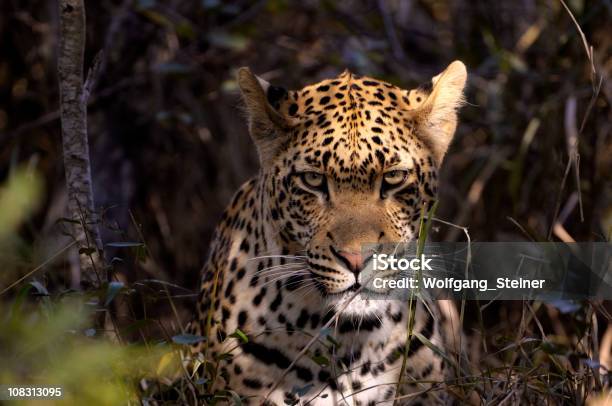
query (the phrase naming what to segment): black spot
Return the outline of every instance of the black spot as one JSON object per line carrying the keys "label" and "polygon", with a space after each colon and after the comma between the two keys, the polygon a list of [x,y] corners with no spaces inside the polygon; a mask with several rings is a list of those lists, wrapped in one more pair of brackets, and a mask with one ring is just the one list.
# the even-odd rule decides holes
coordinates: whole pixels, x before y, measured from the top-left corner
{"label": "black spot", "polygon": [[[291,363],[290,359],[282,352],[277,349],[269,348],[263,345],[250,341],[250,342],[242,344],[242,348],[245,353],[251,355],[266,364],[276,365],[278,367],[283,370],[289,367]],[[296,371],[297,377],[305,381],[309,381],[313,379],[313,374],[308,368],[295,364],[291,370]]]}
{"label": "black spot", "polygon": [[258,294],[254,297],[253,302],[254,305],[257,306],[262,302],[262,300],[266,293],[267,289],[264,287],[262,287],[262,288]]}
{"label": "black spot", "polygon": [[433,364],[429,363],[421,372],[421,378],[424,378],[430,375],[433,370],[434,367]]}
{"label": "black spot", "polygon": [[372,139],[376,144],[381,145],[382,145],[382,143],[381,139],[377,136],[373,136]]}
{"label": "black spot", "polygon": [[326,104],[330,101],[330,97],[329,96],[325,96],[321,98],[319,102],[321,105],[325,105]]}
{"label": "black spot", "polygon": [[426,194],[426,195],[434,197],[434,193],[431,188],[429,182],[425,182],[424,185],[424,190]]}
{"label": "black spot", "polygon": [[238,259],[234,258],[231,263],[230,266],[230,271],[234,272],[237,268],[237,260]]}
{"label": "black spot", "polygon": [[[288,405],[294,405],[299,403],[299,399],[297,395],[294,393],[286,391],[285,393],[284,391],[284,397],[283,402]],[[272,406],[265,403],[264,402],[264,406]]]}
{"label": "black spot", "polygon": [[273,301],[270,305],[270,309],[273,311],[276,311],[282,302],[282,295],[280,289],[277,293],[277,294]]}
{"label": "black spot", "polygon": [[296,103],[292,103],[294,104],[291,104],[288,110],[288,112],[290,116],[294,116],[297,112],[298,108],[298,105]]}
{"label": "black spot", "polygon": [[327,383],[329,380],[331,376],[330,372],[329,372],[325,370],[320,370],[318,374],[318,378],[321,383]]}
{"label": "black spot", "polygon": [[267,91],[267,98],[269,103],[273,105],[278,103],[287,93],[287,90],[281,87],[273,86],[269,86],[268,90]]}
{"label": "black spot", "polygon": [[354,362],[358,362],[361,357],[361,353],[360,351],[356,351],[354,352],[350,352],[346,354],[342,357],[337,362],[339,366],[343,366],[351,367],[353,363]]}
{"label": "black spot", "polygon": [[[427,313],[428,320],[427,320],[426,324],[422,330],[422,335],[428,339],[432,337],[434,329],[434,320],[432,316]],[[420,340],[415,340],[417,341],[422,344]]]}
{"label": "black spot", "polygon": [[252,379],[248,378],[243,380],[243,384],[247,387],[254,389],[261,389],[263,385],[262,384],[258,379]]}
{"label": "black spot", "polygon": [[325,146],[329,144],[333,141],[333,137],[327,137],[321,144],[321,146]]}
{"label": "black spot", "polygon": [[310,317],[308,312],[304,309],[303,309],[300,314],[297,320],[296,321],[296,326],[301,329],[303,329],[305,326]]}
{"label": "black spot", "polygon": [[403,318],[403,314],[400,310],[399,312],[395,314],[391,314],[391,318],[395,323],[399,323],[402,319]]}
{"label": "black spot", "polygon": [[384,167],[385,160],[385,156],[384,155],[381,151],[377,150],[375,153],[376,157],[378,160],[381,167]]}
{"label": "black spot", "polygon": [[369,373],[370,371],[371,365],[371,361],[366,361],[362,366],[360,370],[360,375],[363,376]]}
{"label": "black spot", "polygon": [[327,85],[323,85],[316,88],[316,90],[320,92],[323,92],[329,90],[329,86]]}
{"label": "black spot", "polygon": [[318,326],[320,319],[320,318],[319,314],[315,313],[313,313],[310,318],[311,328],[314,329]]}
{"label": "black spot", "polygon": [[222,306],[222,318],[223,324],[231,315],[231,313],[229,309],[224,306],[223,308]]}
{"label": "black spot", "polygon": [[247,320],[248,317],[246,311],[244,311],[244,310],[240,312],[238,316],[238,323],[240,328],[242,328],[245,324]]}
{"label": "black spot", "polygon": [[[326,168],[328,164],[329,160],[331,156],[331,152],[330,151],[326,151],[323,155],[322,158],[322,162],[324,167]],[[384,161],[384,156],[383,159]]]}
{"label": "black spot", "polygon": [[235,281],[231,280],[229,281],[224,294],[227,299],[231,294],[233,289],[234,282]]}
{"label": "black spot", "polygon": [[250,247],[250,246],[247,240],[245,239],[244,239],[239,247],[241,251],[248,252]]}

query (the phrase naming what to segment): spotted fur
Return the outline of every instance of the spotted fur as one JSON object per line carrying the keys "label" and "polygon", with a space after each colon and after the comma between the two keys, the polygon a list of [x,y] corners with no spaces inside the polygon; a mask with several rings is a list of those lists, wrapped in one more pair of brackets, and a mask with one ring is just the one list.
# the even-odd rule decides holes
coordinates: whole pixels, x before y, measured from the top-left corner
{"label": "spotted fur", "polygon": [[[204,352],[205,359],[218,359],[220,354],[231,352],[232,357],[221,357],[215,380],[215,388],[230,388],[254,404],[340,404],[363,405],[393,402],[404,352],[408,355],[406,372],[401,389],[402,403],[439,401],[441,396],[432,383],[444,380],[444,360],[420,340],[413,339],[406,349],[408,314],[406,303],[370,299],[357,295],[364,260],[360,253],[363,244],[414,240],[421,212],[429,208],[436,196],[438,169],[454,133],[466,75],[465,66],[456,61],[426,86],[407,91],[382,81],[345,72],[336,77],[291,92],[268,84],[243,67],[237,78],[246,106],[250,132],[260,156],[261,171],[238,190],[217,228],[203,275],[196,320],[191,324],[191,332],[210,339],[194,347],[194,354]],[[413,329],[440,348],[446,348],[437,307],[418,302]],[[238,328],[249,336],[248,343],[229,336]],[[317,333],[320,338],[303,351]]]}

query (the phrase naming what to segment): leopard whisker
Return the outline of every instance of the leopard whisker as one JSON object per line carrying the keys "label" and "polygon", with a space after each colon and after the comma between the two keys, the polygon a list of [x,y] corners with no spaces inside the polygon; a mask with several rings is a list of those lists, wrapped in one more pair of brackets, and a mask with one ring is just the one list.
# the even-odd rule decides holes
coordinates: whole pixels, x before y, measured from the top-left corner
{"label": "leopard whisker", "polygon": [[275,258],[295,259],[297,258],[302,259],[309,258],[306,256],[286,255],[267,255],[263,256],[259,256],[250,258],[248,258],[247,261],[251,261],[260,259]]}
{"label": "leopard whisker", "polygon": [[276,282],[277,281],[293,276],[298,276],[307,275],[310,273],[308,272],[302,272],[297,271],[293,272],[274,277],[270,280],[264,281],[266,282],[260,286],[264,287]]}
{"label": "leopard whisker", "polygon": [[299,266],[303,266],[307,262],[295,262],[297,263],[285,264],[281,264],[262,269],[263,270],[256,270],[257,274],[262,275],[266,274],[266,273],[271,271],[288,269]]}
{"label": "leopard whisker", "polygon": [[290,292],[287,296],[290,297],[294,295],[303,290],[304,290],[300,296],[296,298],[297,301],[301,300],[313,292],[316,292],[316,282],[312,281],[298,288],[294,291]]}

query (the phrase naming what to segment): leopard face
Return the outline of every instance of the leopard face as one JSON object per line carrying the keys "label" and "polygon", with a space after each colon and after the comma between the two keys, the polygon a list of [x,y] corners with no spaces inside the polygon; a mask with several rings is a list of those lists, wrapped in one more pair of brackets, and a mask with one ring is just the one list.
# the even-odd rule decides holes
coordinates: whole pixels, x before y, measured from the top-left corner
{"label": "leopard face", "polygon": [[386,243],[409,242],[415,238],[421,215],[433,204],[437,187],[437,172],[456,128],[456,110],[461,103],[466,74],[464,64],[455,61],[427,86],[411,90],[404,90],[385,82],[358,76],[346,71],[337,77],[314,84],[297,91],[288,91],[272,86],[243,69],[239,74],[239,83],[246,103],[251,133],[261,158],[264,218],[285,244],[304,257],[309,273],[304,278],[316,285],[321,298],[321,307],[343,307],[343,314],[376,314],[384,311],[384,302],[364,299],[354,293],[365,283],[362,271],[373,253],[362,247]]}

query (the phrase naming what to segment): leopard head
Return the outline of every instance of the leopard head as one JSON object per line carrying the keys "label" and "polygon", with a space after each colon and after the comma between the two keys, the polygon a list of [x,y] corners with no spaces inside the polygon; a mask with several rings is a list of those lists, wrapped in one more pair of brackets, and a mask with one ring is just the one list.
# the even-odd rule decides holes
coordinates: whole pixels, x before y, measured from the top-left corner
{"label": "leopard head", "polygon": [[[261,165],[260,179],[264,219],[272,228],[283,246],[306,256],[310,275],[328,305],[341,306],[363,282],[361,272],[371,256],[362,247],[374,244],[408,242],[415,239],[422,212],[429,209],[435,198],[437,186],[437,173],[456,129],[458,109],[462,103],[467,73],[463,63],[455,61],[426,85],[412,90],[404,90],[388,83],[345,71],[336,78],[325,80],[296,91],[289,91],[272,85],[254,75],[246,67],[239,70],[238,81],[246,106],[250,133],[256,145]],[[378,311],[380,306],[365,300],[353,300],[344,312],[366,313]]]}

